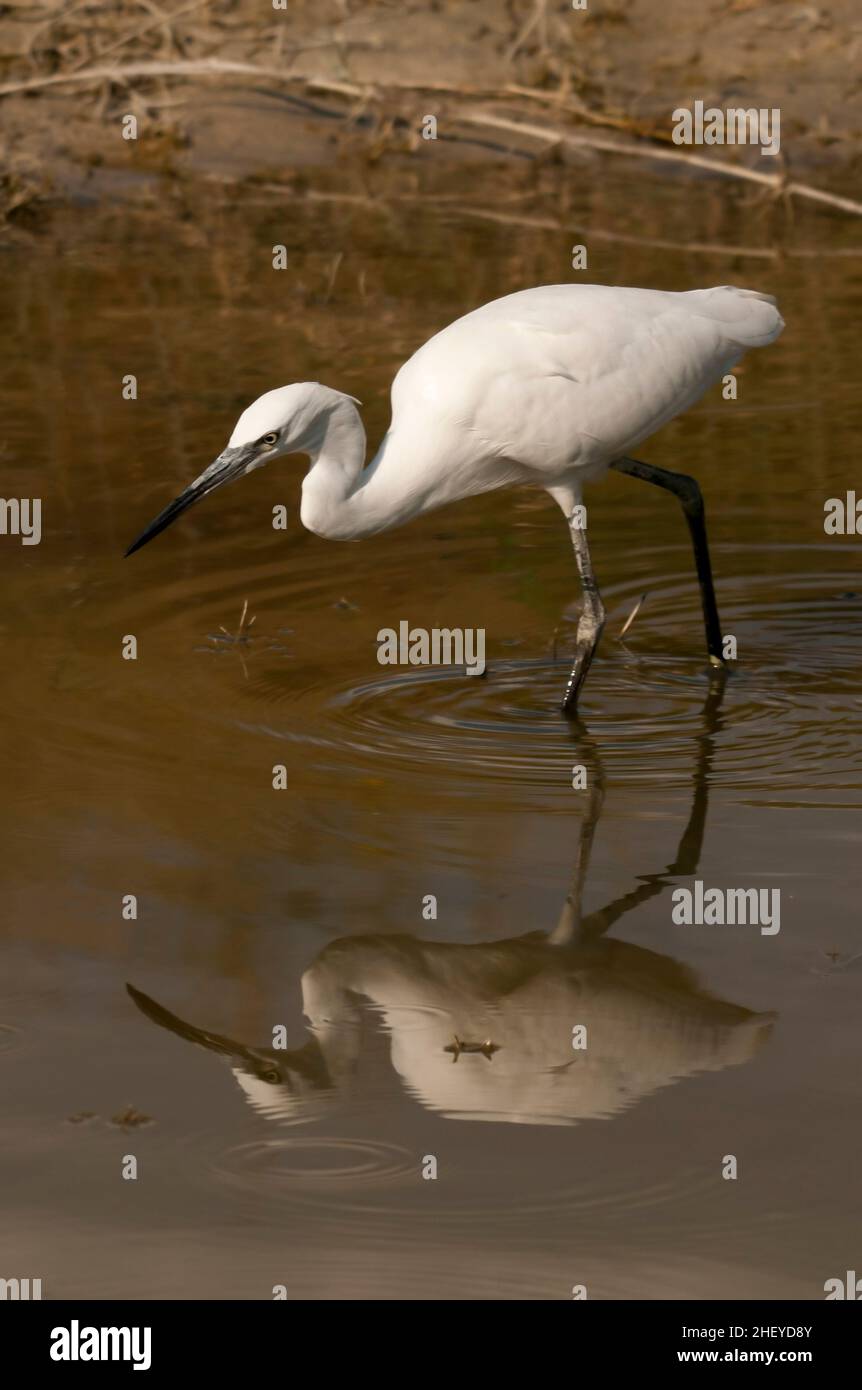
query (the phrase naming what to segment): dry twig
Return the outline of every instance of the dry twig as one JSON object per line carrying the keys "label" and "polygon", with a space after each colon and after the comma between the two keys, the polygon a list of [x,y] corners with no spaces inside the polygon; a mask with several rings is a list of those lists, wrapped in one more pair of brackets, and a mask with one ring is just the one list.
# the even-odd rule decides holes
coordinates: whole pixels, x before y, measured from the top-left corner
{"label": "dry twig", "polygon": [[[680,167],[707,171],[724,177],[752,182],[773,191],[776,196],[798,197],[862,217],[862,203],[788,178],[783,174],[771,174],[707,157],[662,147],[642,139],[625,143],[512,119],[491,112],[464,107],[452,113],[452,120],[468,126],[501,132],[521,138],[540,141],[549,146],[558,145],[644,159],[671,162]],[[120,66],[91,67],[0,85],[0,98],[22,92],[41,90],[69,83],[107,81],[123,85],[136,78],[174,77],[180,79],[194,78],[255,77],[363,102],[380,93],[378,87],[314,77],[299,77],[277,68],[213,58],[175,62],[133,62]],[[430,91],[428,84],[385,84],[403,90]]]}

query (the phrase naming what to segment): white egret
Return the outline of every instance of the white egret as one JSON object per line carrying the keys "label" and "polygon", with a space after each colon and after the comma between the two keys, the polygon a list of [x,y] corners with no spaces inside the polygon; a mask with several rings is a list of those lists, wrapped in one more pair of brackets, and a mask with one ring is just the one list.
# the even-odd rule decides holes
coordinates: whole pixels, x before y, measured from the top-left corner
{"label": "white egret", "polygon": [[301,521],[309,530],[327,539],[354,540],[381,532],[453,501],[509,485],[539,485],[553,497],[567,517],[584,599],[577,630],[574,661],[562,707],[573,712],[603,628],[604,611],[592,568],[583,520],[582,489],[612,467],[672,492],[681,500],[692,538],[711,664],[722,667],[722,645],[700,489],[695,479],[631,459],[629,451],[701,397],[751,348],[773,342],[784,326],[772,296],[729,286],[683,292],[585,285],[555,285],[520,291],[482,306],[437,333],[401,367],[392,385],[392,421],[373,460],[365,467],[366,437],[355,398],[317,383],[297,383],[266,392],[242,413],[224,452],[146,528],[126,553],[139,549],[206,494],[282,455],[306,453],[312,464],[302,484]]}

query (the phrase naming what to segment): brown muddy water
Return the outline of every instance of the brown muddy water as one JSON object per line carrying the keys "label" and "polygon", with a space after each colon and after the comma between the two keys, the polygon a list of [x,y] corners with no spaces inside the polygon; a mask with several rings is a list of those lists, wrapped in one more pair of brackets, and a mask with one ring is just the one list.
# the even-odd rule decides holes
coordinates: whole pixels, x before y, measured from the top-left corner
{"label": "brown muddy water", "polygon": [[[183,219],[150,208],[85,207],[4,248],[4,497],[42,497],[42,544],[2,536],[6,863],[0,948],[2,1276],[42,1278],[44,1297],[268,1298],[282,1284],[291,1298],[569,1298],[578,1284],[593,1298],[823,1297],[824,1280],[859,1266],[861,944],[859,930],[862,596],[858,538],[825,536],[823,502],[859,485],[857,352],[862,270],[841,223],[813,214],[790,229],[792,254],[773,256],[762,210],[729,202],[726,190],[618,180],[578,194],[573,215],[595,235],[486,223],[446,203],[308,201],[252,188],[208,196]],[[124,546],[224,446],[238,411],[265,388],[315,378],[361,397],[372,445],[384,430],[393,371],[428,334],[476,304],[525,285],[569,279],[572,240],[589,243],[591,280],[672,288],[735,282],[778,293],[788,328],[778,344],[745,360],[735,403],[716,392],[639,452],[656,463],[696,473],[705,488],[723,629],[737,638],[739,659],[720,699],[705,677],[698,598],[683,521],[674,500],[616,475],[589,494],[592,550],[610,619],[575,725],[558,715],[570,623],[551,641],[577,589],[564,525],[545,495],[518,491],[477,498],[361,544],[333,545],[303,531],[296,516],[302,463],[283,461],[208,500],[140,554],[123,561]],[[379,666],[375,635],[405,619],[415,626],[486,628],[489,676]],[[781,889],[780,930],[673,924],[671,892],[698,879],[708,887]],[[546,934],[581,892],[584,926],[571,950],[549,948]],[[740,255],[615,241],[606,232],[763,250]],[[542,198],[511,183],[509,211],[533,216]],[[256,619],[247,642],[231,642],[245,600]],[[640,594],[648,595],[624,643],[616,634]],[[269,268],[277,242],[288,245],[289,270]],[[592,790],[573,790],[572,767],[586,765]],[[138,376],[138,400],[121,398],[125,374]],[[576,1024],[588,1027],[587,1053],[571,1047]],[[291,513],[287,532],[270,525],[277,504]],[[122,659],[125,636],[137,637],[137,661]],[[137,895],[137,920],[123,919],[126,894]]]}

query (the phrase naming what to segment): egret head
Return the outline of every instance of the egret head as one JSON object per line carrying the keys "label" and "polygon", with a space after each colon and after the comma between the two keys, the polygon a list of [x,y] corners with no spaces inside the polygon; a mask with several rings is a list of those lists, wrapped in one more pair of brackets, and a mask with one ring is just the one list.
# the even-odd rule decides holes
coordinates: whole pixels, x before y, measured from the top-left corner
{"label": "egret head", "polygon": [[125,552],[128,557],[172,524],[184,511],[225,483],[249,473],[280,456],[296,453],[316,454],[323,444],[330,416],[340,406],[355,399],[318,383],[297,383],[270,391],[261,396],[240,415],[226,448],[193,482],[150,523]]}
{"label": "egret head", "polygon": [[174,1014],[131,984],[126,984],[127,993],[141,1012],[153,1022],[187,1041],[226,1058],[237,1082],[254,1108],[271,1119],[308,1118],[327,1109],[338,1095],[338,1083],[331,1073],[321,1047],[314,1035],[298,1048],[278,1050],[267,1047],[250,1047],[235,1039],[199,1028]]}

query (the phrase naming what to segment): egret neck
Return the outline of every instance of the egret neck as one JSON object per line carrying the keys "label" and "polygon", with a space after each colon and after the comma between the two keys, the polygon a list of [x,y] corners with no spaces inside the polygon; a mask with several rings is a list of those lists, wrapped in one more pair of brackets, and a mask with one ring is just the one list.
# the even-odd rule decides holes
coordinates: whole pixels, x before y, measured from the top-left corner
{"label": "egret neck", "polygon": [[[359,413],[351,398],[342,395],[316,422],[320,433],[305,447],[312,464],[302,483],[301,520],[306,528],[327,539],[344,540],[369,535],[408,518],[421,510],[421,501],[412,496],[407,482],[408,470],[387,472],[385,496],[379,494],[374,484],[377,471],[387,451],[391,452],[391,434],[387,434],[372,462],[365,469],[366,433]],[[398,485],[400,479],[404,484],[403,491]]]}

